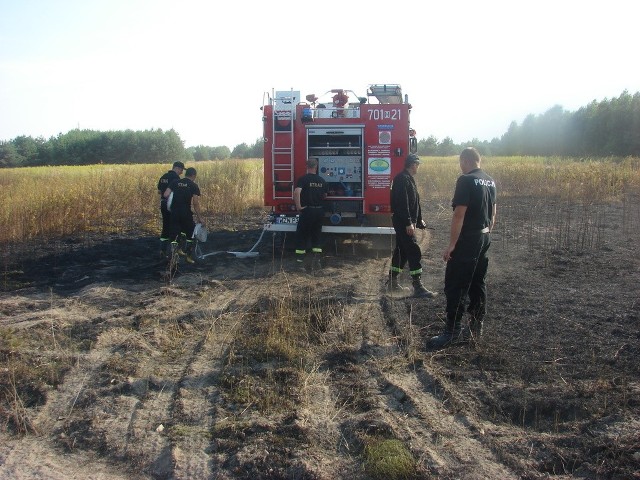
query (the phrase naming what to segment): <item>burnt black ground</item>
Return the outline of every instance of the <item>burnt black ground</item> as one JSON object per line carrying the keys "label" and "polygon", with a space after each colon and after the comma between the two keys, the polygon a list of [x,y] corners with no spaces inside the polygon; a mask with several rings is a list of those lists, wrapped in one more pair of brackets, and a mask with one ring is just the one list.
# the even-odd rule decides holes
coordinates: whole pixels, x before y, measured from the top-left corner
{"label": "burnt black ground", "polygon": [[[587,232],[581,239],[578,225],[567,235],[562,222],[527,223],[524,213],[540,207],[529,199],[512,199],[502,207],[490,250],[489,291],[490,304],[484,335],[476,347],[456,346],[436,353],[424,350],[425,341],[442,330],[444,300],[442,296],[431,302],[401,302],[381,292],[380,307],[390,333],[405,340],[414,352],[410,357],[413,371],[452,414],[473,420],[470,428],[481,442],[492,449],[499,460],[522,478],[560,478],[625,479],[640,478],[640,327],[640,254],[638,221],[625,224],[620,204],[602,207],[603,217],[585,221]],[[34,295],[49,291],[70,298],[91,284],[112,284],[124,290],[167,285],[165,262],[159,258],[157,237],[123,234],[104,237],[90,235],[43,244],[24,245],[5,250],[2,287],[4,294]],[[265,237],[259,246],[260,257],[240,260],[225,252],[193,265],[180,264],[178,275],[196,274],[209,279],[268,281],[270,275],[291,264],[290,237],[281,251],[282,238]],[[441,292],[444,268],[439,256],[448,238],[449,212],[428,204],[426,212],[442,212],[429,217],[430,247],[424,251],[425,284]],[[262,233],[257,221],[243,230],[212,229],[202,252],[249,251]],[[323,261],[336,271],[356,272],[361,262],[386,257],[388,252],[368,250],[362,245],[326,249]],[[339,353],[328,365],[364,361],[376,348],[369,351]],[[318,282],[318,278],[295,276],[296,286],[312,289]],[[327,292],[331,281],[323,279]],[[360,408],[371,408],[365,401]],[[579,211],[570,218],[580,218]]]}

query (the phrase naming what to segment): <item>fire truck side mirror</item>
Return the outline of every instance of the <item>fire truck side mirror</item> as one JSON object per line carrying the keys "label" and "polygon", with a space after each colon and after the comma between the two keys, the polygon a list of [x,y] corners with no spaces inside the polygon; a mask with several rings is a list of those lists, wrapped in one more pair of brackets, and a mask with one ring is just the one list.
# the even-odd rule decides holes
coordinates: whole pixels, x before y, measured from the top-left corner
{"label": "fire truck side mirror", "polygon": [[418,143],[416,137],[410,137],[409,142],[410,153],[417,153],[418,149]]}

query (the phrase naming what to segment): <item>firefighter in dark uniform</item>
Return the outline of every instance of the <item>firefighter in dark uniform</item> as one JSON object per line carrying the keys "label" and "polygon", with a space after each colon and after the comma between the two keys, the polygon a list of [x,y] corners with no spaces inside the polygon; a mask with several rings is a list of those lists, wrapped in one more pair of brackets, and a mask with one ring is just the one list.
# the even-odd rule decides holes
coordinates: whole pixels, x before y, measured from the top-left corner
{"label": "firefighter in dark uniform", "polygon": [[406,157],[404,170],[396,175],[391,186],[390,202],[393,226],[396,234],[394,251],[392,256],[390,272],[390,288],[394,291],[401,291],[406,289],[398,283],[398,276],[403,270],[407,262],[414,290],[414,296],[428,298],[437,295],[425,288],[421,281],[422,268],[421,263],[421,251],[416,238],[416,228],[425,229],[426,225],[422,218],[419,193],[414,179],[420,163],[419,157],[413,153]]}
{"label": "firefighter in dark uniform", "polygon": [[172,181],[179,179],[185,168],[183,162],[177,161],[173,163],[172,169],[161,176],[157,186],[160,197],[160,209],[162,217],[162,228],[160,236],[161,254],[163,257],[167,257],[168,247],[170,240],[170,213],[167,207],[167,198],[164,197],[164,193]]}
{"label": "firefighter in dark uniform", "polygon": [[[483,320],[486,313],[487,293],[485,281],[489,264],[487,254],[491,242],[490,233],[495,223],[496,213],[496,185],[494,180],[480,168],[481,156],[475,148],[469,147],[464,149],[460,155],[460,167],[463,174],[457,180],[452,202],[453,212],[449,244],[443,254],[443,260],[447,262],[445,274],[446,316],[445,332],[429,340],[429,348],[442,348],[452,344],[478,339],[482,333]],[[468,296],[469,325],[461,329],[461,322]]]}
{"label": "firefighter in dark uniform", "polygon": [[327,183],[317,172],[318,168],[318,159],[311,156],[306,162],[307,172],[297,180],[293,195],[296,208],[299,213],[299,219],[296,230],[296,245],[295,250],[297,262],[308,270],[310,266],[307,260],[307,250],[310,246],[314,259],[313,266],[319,266],[319,257],[322,252],[321,239],[322,222],[324,217],[324,209],[323,202],[326,197],[328,188]]}
{"label": "firefighter in dark uniform", "polygon": [[201,219],[200,212],[199,198],[201,193],[199,188],[195,181],[197,173],[195,168],[191,167],[186,169],[184,178],[173,181],[166,190],[164,194],[166,199],[173,191],[173,198],[171,206],[171,225],[170,236],[172,243],[172,256],[177,253],[179,237],[182,231],[186,234],[186,248],[185,246],[186,259],[188,263],[195,263],[193,256],[193,234],[195,226],[194,217],[194,212],[198,222],[203,223]]}

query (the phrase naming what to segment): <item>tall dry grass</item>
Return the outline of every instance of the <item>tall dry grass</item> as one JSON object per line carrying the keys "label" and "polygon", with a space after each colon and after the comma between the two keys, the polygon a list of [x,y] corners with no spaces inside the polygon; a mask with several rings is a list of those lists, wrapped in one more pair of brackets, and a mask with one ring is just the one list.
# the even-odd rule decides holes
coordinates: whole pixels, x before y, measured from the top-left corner
{"label": "tall dry grass", "polygon": [[[99,165],[75,167],[40,167],[3,170],[0,182],[0,221],[4,227],[0,231],[0,243],[13,243],[36,238],[57,238],[89,231],[108,232],[132,230],[156,231],[159,224],[159,197],[157,191],[157,181],[171,166],[155,165]],[[238,215],[250,208],[262,206],[262,161],[258,160],[194,162],[198,172],[197,180],[202,192],[202,208],[205,217],[220,215]]]}
{"label": "tall dry grass", "polygon": [[[606,222],[618,224],[622,233],[632,235],[640,231],[640,158],[568,159],[544,157],[485,157],[482,166],[496,181],[498,190],[498,220],[497,231],[503,234],[500,238],[516,247],[522,246],[529,249],[541,248],[545,253],[560,248],[582,250],[601,246],[605,240],[604,229]],[[435,214],[450,215],[450,203],[456,179],[461,174],[457,157],[425,158],[417,176],[418,183],[423,186],[422,197],[441,207],[435,212],[427,212],[427,216]],[[611,207],[621,205],[622,209]]]}
{"label": "tall dry grass", "polygon": [[[159,201],[156,188],[158,179],[171,166],[148,165],[100,165],[76,167],[40,167],[3,170],[0,182],[0,245],[36,239],[53,239],[88,232],[107,233],[133,230],[155,233],[159,230]],[[482,166],[497,180],[500,206],[509,208],[510,199],[523,198],[535,199],[542,205],[580,206],[593,209],[610,202],[621,202],[630,207],[625,209],[625,227],[639,221],[632,205],[640,190],[640,158],[576,160],[541,157],[486,157]],[[259,159],[198,162],[191,164],[198,169],[197,181],[202,191],[201,203],[204,218],[232,218],[263,205],[263,162]],[[447,204],[451,197],[456,178],[460,173],[457,157],[425,157],[416,180],[423,187],[422,198],[441,203],[445,212],[449,210]],[[519,216],[528,217],[524,210]],[[557,211],[550,215],[558,217]]]}
{"label": "tall dry grass", "polygon": [[[485,157],[481,165],[497,182],[500,198],[529,196],[546,199],[565,200],[575,203],[594,203],[608,201],[622,201],[625,194],[639,193],[640,187],[640,158],[629,157],[624,159],[564,159],[556,157],[515,157]],[[424,186],[423,197],[438,199],[451,197],[456,179],[461,174],[457,157],[425,157],[417,176],[417,181]]]}

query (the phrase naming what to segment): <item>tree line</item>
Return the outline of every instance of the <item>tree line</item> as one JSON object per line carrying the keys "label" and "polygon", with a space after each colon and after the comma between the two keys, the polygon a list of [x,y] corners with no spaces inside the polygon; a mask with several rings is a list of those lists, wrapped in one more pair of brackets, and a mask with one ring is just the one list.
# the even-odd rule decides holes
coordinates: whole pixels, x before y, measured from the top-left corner
{"label": "tree line", "polygon": [[[626,90],[619,97],[593,102],[572,113],[557,105],[540,115],[528,115],[520,125],[515,120],[501,137],[482,141],[476,138],[456,145],[450,137],[439,140],[433,136],[418,141],[418,154],[425,156],[455,156],[464,146],[475,145],[483,155],[524,155],[577,157],[628,156],[640,156],[640,91],[631,96]],[[166,131],[160,129],[140,131],[99,131],[75,129],[48,139],[19,136],[12,140],[0,142],[0,167],[21,167],[25,166],[156,163],[171,163],[177,159],[189,161],[258,158],[263,155],[263,140],[259,137],[252,146],[242,142],[231,150],[225,146],[212,147],[201,145],[186,148],[178,133],[173,129]]]}
{"label": "tree line", "polygon": [[160,129],[140,131],[99,131],[74,129],[66,133],[58,135],[49,139],[20,136],[10,141],[0,142],[0,167],[14,167],[72,165],[119,164],[171,163],[177,160],[203,160],[237,158],[256,158],[262,156],[262,140],[257,141],[252,147],[244,143],[235,147],[232,152],[227,146],[216,147],[198,146],[186,148],[178,133],[173,129],[166,131]]}
{"label": "tree line", "polygon": [[448,137],[441,141],[432,136],[418,142],[418,153],[422,155],[436,155],[441,156],[456,155],[464,146],[471,145],[475,146],[485,155],[508,156],[518,155],[574,157],[613,157],[640,156],[640,91],[632,95],[625,90],[619,97],[592,102],[574,112],[567,111],[557,104],[541,115],[528,115],[520,125],[514,120],[501,138],[495,138],[490,141],[481,141],[476,138],[462,144],[457,145]]}

